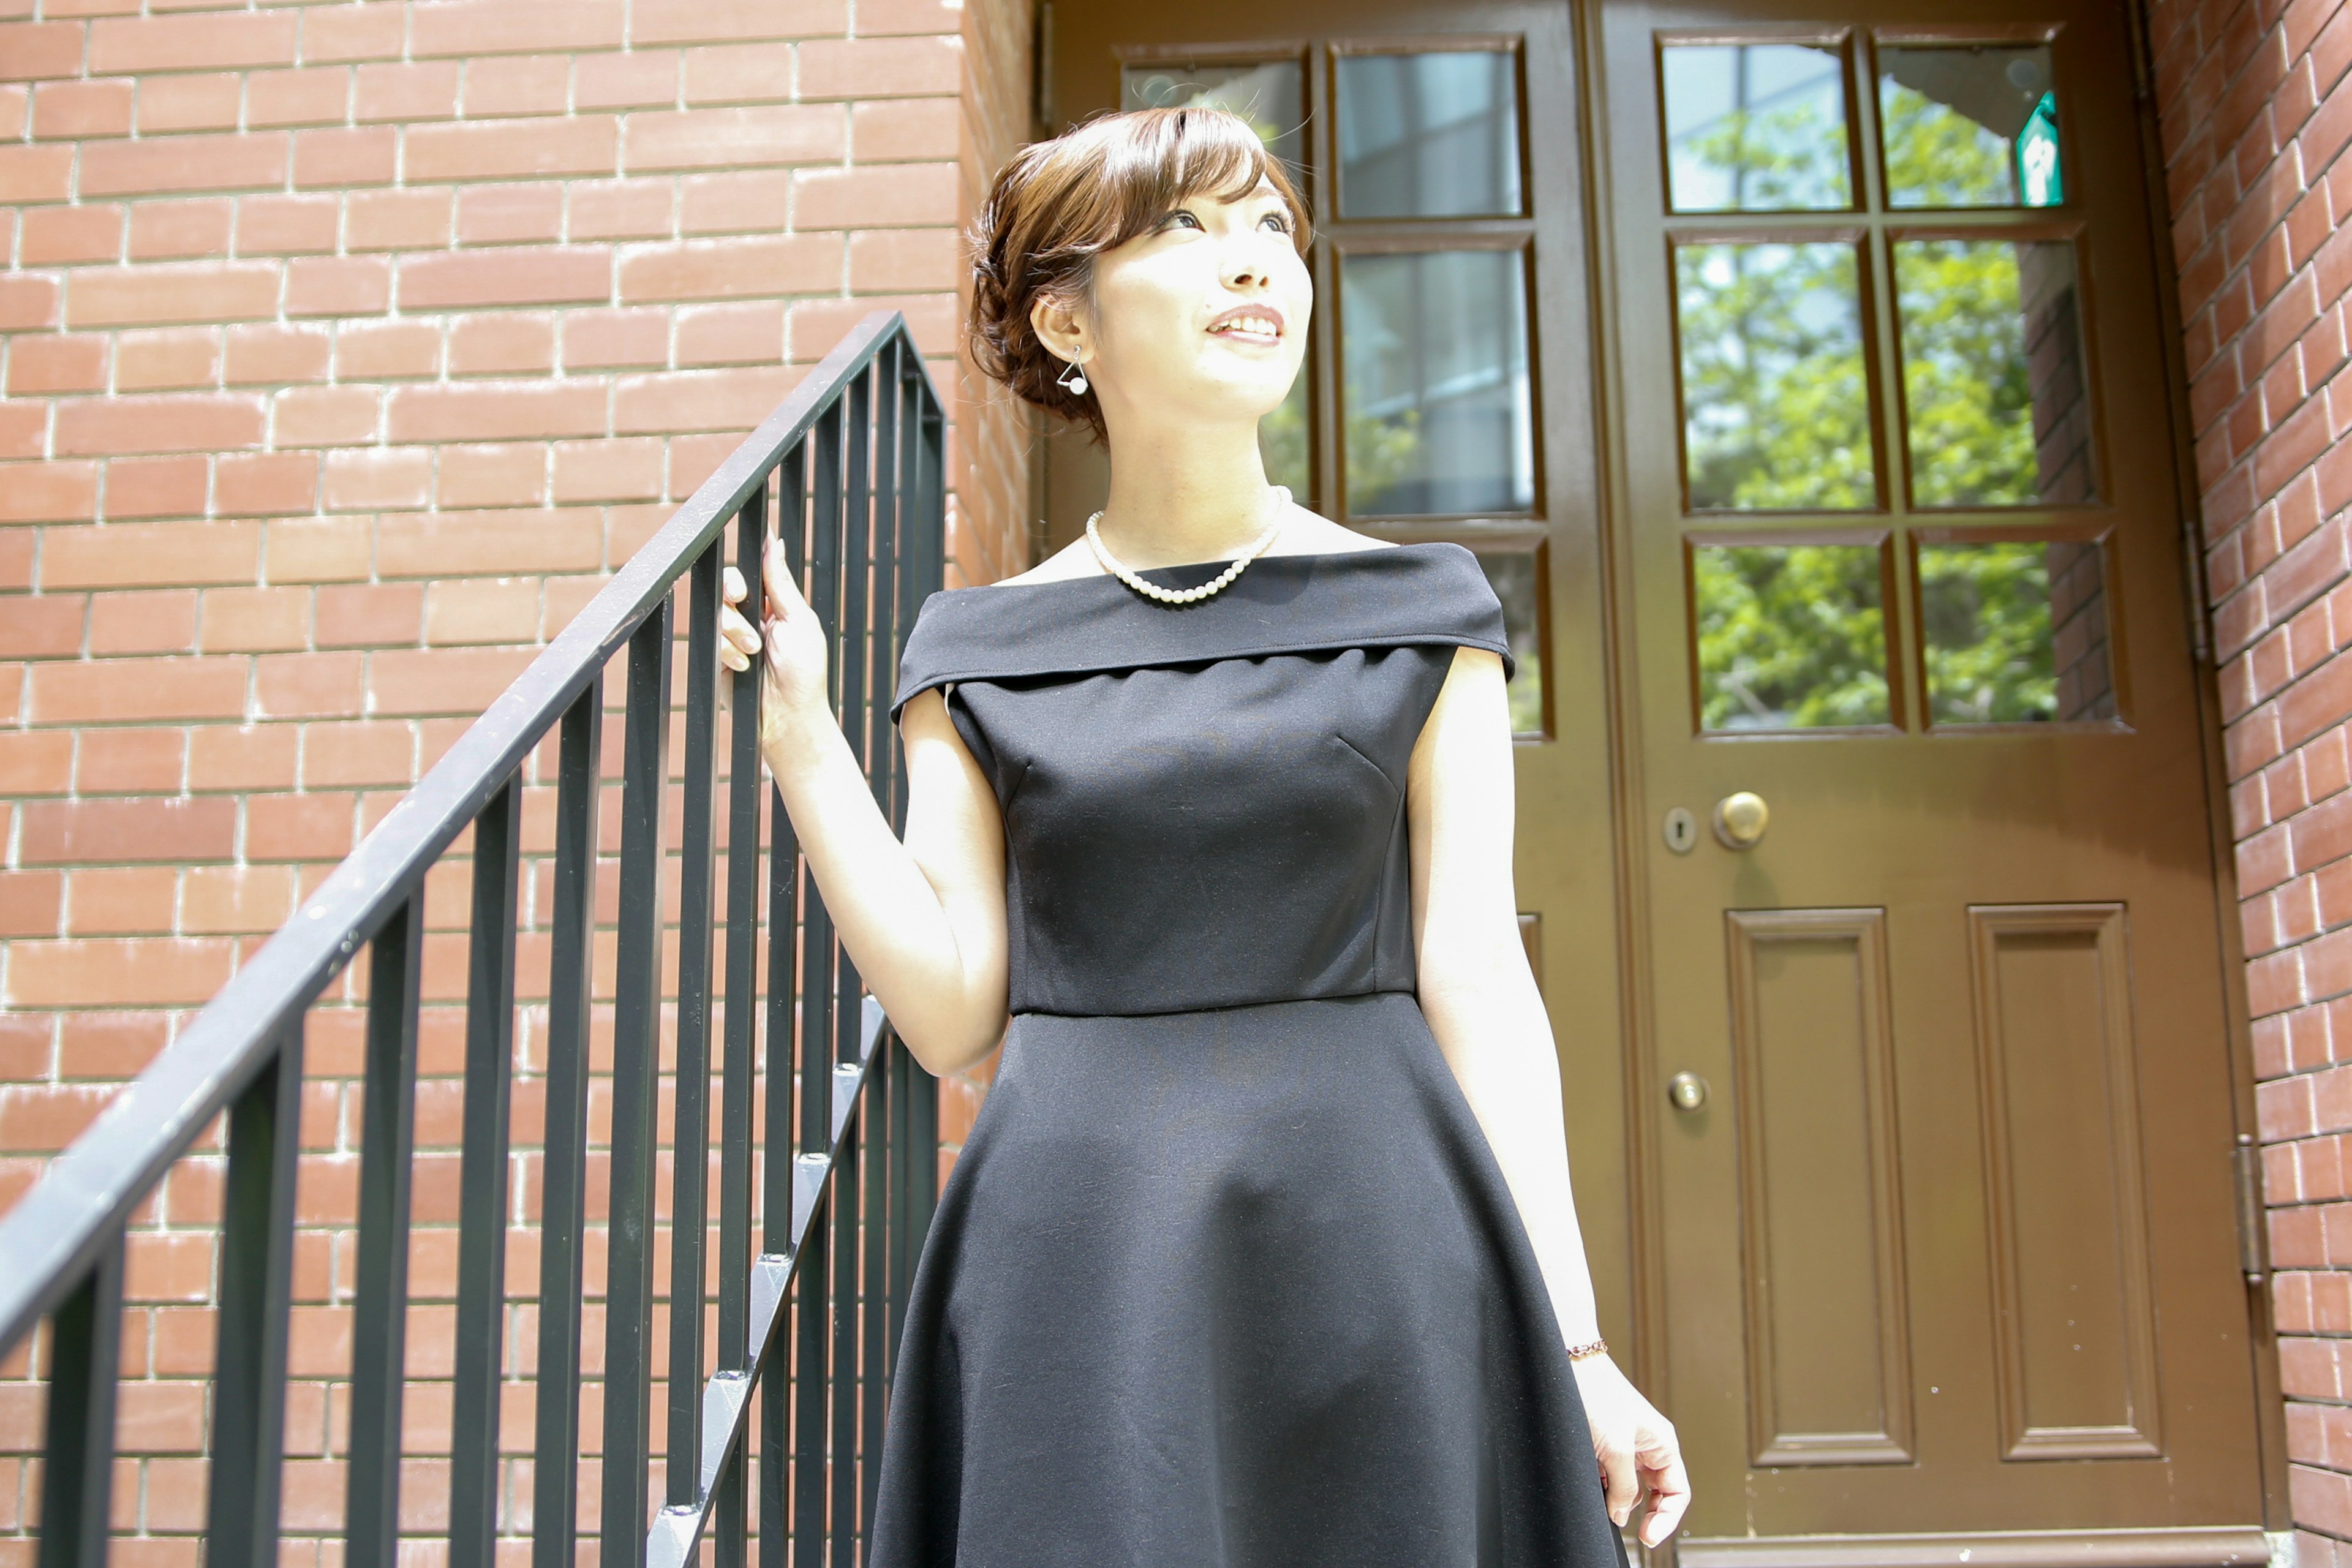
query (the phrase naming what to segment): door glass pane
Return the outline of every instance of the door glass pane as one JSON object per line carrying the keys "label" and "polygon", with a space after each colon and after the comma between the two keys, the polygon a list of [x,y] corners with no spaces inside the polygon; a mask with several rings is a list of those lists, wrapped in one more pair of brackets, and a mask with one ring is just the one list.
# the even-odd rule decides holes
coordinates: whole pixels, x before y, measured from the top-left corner
{"label": "door glass pane", "polygon": [[1342,55],[1337,58],[1340,212],[1346,219],[1517,216],[1522,212],[1517,83],[1512,53],[1481,50],[1391,55]]}
{"label": "door glass pane", "polygon": [[1465,250],[1345,255],[1340,258],[1347,510],[1358,516],[1460,515],[1530,510],[1534,501],[1534,465],[1524,259],[1517,251]]}
{"label": "door glass pane", "polygon": [[1700,682],[1701,728],[1707,731],[1785,730],[1888,724],[1890,712],[1882,601],[1881,550],[1874,544],[1697,545],[1692,551]]}
{"label": "door glass pane", "polygon": [[1121,69],[1123,109],[1201,106],[1225,109],[1250,121],[1269,150],[1284,160],[1303,194],[1307,187],[1302,71],[1296,58],[1253,63],[1213,65],[1152,64],[1126,66]]}
{"label": "door glass pane", "polygon": [[2096,500],[2090,415],[2073,250],[2065,242],[1936,239],[1897,241],[1894,245],[1913,504],[1921,507],[1985,507],[2078,502]]}
{"label": "door glass pane", "polygon": [[1684,442],[1689,503],[1692,510],[1862,510],[1876,505],[1875,468],[1859,313],[1856,251],[1849,242],[1695,244],[1675,250]]}
{"label": "door glass pane", "polygon": [[2062,720],[2097,720],[2116,717],[2101,548],[2095,542],[2025,542],[1920,544],[1918,555],[1919,595],[1930,721],[1938,726]]}
{"label": "door glass pane", "polygon": [[1852,205],[1842,56],[1836,46],[1773,44],[1666,45],[1661,54],[1672,211],[1843,209]]}
{"label": "door glass pane", "polygon": [[2057,110],[2049,46],[1881,47],[1878,52],[1882,136],[1889,205],[1897,207],[2047,206],[2060,205],[2063,192],[2056,131]]}
{"label": "door glass pane", "polygon": [[1268,482],[1288,488],[1301,505],[1309,504],[1312,491],[1307,419],[1308,379],[1304,364],[1284,402],[1260,420],[1259,444]]}
{"label": "door glass pane", "polygon": [[1507,637],[1513,654],[1514,672],[1507,689],[1513,731],[1522,734],[1541,734],[1545,728],[1543,710],[1543,664],[1539,621],[1538,573],[1541,557],[1530,551],[1487,551],[1479,552],[1478,559],[1503,607]]}

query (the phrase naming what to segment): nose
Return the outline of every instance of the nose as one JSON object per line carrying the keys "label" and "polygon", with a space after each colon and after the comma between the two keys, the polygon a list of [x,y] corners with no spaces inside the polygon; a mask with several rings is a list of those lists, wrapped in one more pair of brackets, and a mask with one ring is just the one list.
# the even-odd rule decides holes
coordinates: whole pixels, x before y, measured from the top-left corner
{"label": "nose", "polygon": [[1261,247],[1245,240],[1228,259],[1224,271],[1229,286],[1237,289],[1254,286],[1262,287],[1269,283],[1271,276],[1270,268]]}
{"label": "nose", "polygon": [[1222,270],[1229,288],[1268,287],[1273,278],[1273,263],[1267,242],[1287,243],[1287,237],[1262,226],[1229,234],[1224,240]]}

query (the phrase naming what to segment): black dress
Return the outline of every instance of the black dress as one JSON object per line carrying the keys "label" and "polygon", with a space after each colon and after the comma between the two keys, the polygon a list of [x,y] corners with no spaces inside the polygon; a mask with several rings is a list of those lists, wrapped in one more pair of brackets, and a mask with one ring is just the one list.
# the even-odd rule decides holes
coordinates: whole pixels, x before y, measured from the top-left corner
{"label": "black dress", "polygon": [[[1460,644],[1509,655],[1499,604],[1468,549],[1435,543],[1257,559],[1220,595],[1179,607],[1147,599],[1109,575],[943,591],[928,597],[907,641],[892,711],[933,685],[999,797],[1007,836],[1011,1020],[995,1079],[943,1192],[911,1288],[882,1459],[872,1563],[895,1568],[1621,1568],[1626,1550],[1606,1510],[1576,1379],[1533,1250],[1501,1170],[1416,1002],[1404,791],[1408,758]],[[1223,562],[1143,573],[1171,588],[1208,581]]]}

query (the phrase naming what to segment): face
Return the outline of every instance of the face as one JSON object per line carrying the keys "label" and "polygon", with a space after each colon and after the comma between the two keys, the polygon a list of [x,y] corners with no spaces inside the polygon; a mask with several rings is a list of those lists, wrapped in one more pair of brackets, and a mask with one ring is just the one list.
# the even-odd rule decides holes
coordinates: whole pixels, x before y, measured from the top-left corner
{"label": "face", "polygon": [[1032,319],[1045,344],[1066,360],[1075,346],[1113,430],[1145,419],[1255,422],[1282,403],[1300,371],[1312,299],[1312,280],[1293,242],[1290,213],[1272,185],[1263,181],[1255,191],[1236,201],[1203,195],[1182,200],[1153,229],[1097,257],[1090,299],[1074,305],[1041,300]]}

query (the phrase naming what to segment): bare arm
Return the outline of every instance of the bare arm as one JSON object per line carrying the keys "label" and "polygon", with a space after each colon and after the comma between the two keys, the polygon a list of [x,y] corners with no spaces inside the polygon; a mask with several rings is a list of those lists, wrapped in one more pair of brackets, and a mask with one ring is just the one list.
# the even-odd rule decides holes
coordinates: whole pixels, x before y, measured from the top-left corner
{"label": "bare arm", "polygon": [[[1423,1013],[1503,1170],[1541,1267],[1564,1338],[1573,1345],[1599,1337],[1594,1294],[1570,1188],[1559,1064],[1548,1016],[1517,931],[1513,861],[1515,773],[1507,695],[1500,657],[1484,648],[1460,647],[1408,765],[1407,803],[1419,997]],[[1654,1546],[1675,1529],[1687,1503],[1688,1487],[1673,1428],[1604,1353],[1577,1358],[1575,1367],[1613,1519],[1622,1525],[1643,1493],[1651,1500],[1641,1539]]]}
{"label": "bare arm", "polygon": [[904,841],[891,828],[830,707],[826,681],[827,634],[788,575],[772,542],[764,569],[769,602],[763,628],[755,630],[733,607],[746,591],[740,575],[729,569],[721,650],[730,668],[742,668],[763,648],[761,748],[846,953],[916,1058],[933,1074],[950,1074],[976,1063],[998,1045],[1007,1022],[1008,964],[1003,826],[993,790],[955,729],[938,688],[910,700],[901,716],[908,799]]}

